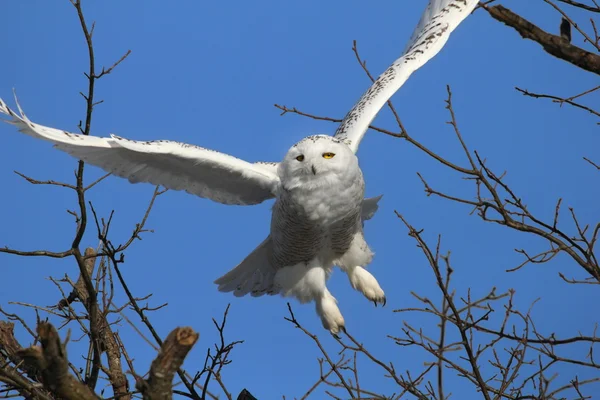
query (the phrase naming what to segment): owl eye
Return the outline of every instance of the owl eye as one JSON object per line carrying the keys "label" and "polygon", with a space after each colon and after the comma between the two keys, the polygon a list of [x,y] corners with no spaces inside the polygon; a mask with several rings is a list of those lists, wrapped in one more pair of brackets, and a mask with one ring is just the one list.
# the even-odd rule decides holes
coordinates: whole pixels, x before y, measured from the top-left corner
{"label": "owl eye", "polygon": [[323,158],[328,159],[330,159],[334,157],[335,155],[335,153],[327,152],[322,154]]}
{"label": "owl eye", "polygon": [[296,157],[296,160],[302,162],[304,159],[305,158],[304,155],[300,155]]}

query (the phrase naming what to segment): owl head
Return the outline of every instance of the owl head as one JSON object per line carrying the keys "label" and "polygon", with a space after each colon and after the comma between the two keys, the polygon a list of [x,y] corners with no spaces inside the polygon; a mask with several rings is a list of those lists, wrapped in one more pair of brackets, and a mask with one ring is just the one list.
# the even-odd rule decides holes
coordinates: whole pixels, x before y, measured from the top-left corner
{"label": "owl head", "polygon": [[358,167],[358,159],[346,143],[331,136],[325,135],[317,135],[307,137],[291,147],[278,168],[278,174],[286,190],[306,184],[317,185],[324,185],[337,182],[354,179],[360,171]]}

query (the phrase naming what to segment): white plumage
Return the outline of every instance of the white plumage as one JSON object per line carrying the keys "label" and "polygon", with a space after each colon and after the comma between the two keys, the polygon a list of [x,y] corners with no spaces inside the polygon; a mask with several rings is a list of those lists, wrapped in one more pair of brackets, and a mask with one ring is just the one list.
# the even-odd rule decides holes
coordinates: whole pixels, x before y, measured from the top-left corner
{"label": "white plumage", "polygon": [[336,131],[334,136],[348,142],[351,149],[356,152],[360,143],[370,124],[380,110],[396,91],[401,87],[411,74],[422,66],[440,51],[448,40],[451,33],[473,10],[478,3],[478,0],[430,0],[401,57],[396,60],[373,84],[361,97],[352,109],[346,116]]}
{"label": "white plumage", "polygon": [[428,5],[403,54],[374,82],[344,119],[333,137],[324,135],[310,136],[291,147],[281,163],[250,163],[228,155],[196,146],[169,141],[133,141],[113,135],[109,138],[79,135],[30,122],[18,105],[19,113],[15,113],[0,98],[0,112],[11,117],[6,122],[14,124],[25,134],[53,142],[57,148],[133,183],[146,182],[176,190],[181,190],[225,204],[251,205],[275,198],[270,235],[236,267],[216,281],[221,291],[232,291],[236,296],[274,294],[297,297],[302,302],[315,301],[317,311],[325,328],[335,334],[344,327],[344,319],[337,305],[337,301],[326,288],[326,281],[334,265],[338,265],[348,275],[351,285],[372,301],[385,304],[385,295],[377,281],[364,267],[371,262],[373,255],[363,237],[363,223],[375,214],[380,197],[364,199],[364,181],[355,153],[371,122],[386,102],[414,72],[441,50],[451,33],[471,12],[477,4],[478,0],[431,0]]}

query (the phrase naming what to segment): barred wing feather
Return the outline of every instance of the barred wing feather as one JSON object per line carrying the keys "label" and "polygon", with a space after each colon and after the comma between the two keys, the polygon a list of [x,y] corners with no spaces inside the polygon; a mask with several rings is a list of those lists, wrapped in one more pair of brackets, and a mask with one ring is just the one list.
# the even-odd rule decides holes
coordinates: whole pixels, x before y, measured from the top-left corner
{"label": "barred wing feather", "polygon": [[370,124],[380,110],[396,91],[401,87],[411,74],[432,58],[443,48],[451,33],[473,10],[478,3],[478,0],[430,0],[430,1],[413,34],[403,55],[392,64],[373,84],[363,95],[343,120],[335,133],[335,137],[345,141],[356,154],[360,143]]}

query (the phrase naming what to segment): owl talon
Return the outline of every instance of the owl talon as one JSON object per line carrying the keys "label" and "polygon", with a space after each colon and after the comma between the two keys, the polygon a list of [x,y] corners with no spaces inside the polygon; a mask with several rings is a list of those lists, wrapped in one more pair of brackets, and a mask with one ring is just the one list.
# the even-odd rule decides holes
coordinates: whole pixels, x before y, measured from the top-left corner
{"label": "owl talon", "polygon": [[376,308],[377,307],[381,304],[382,308],[383,307],[387,304],[387,300],[385,296],[384,296],[380,298],[377,298],[373,300],[372,301]]}
{"label": "owl talon", "polygon": [[339,341],[340,340],[342,339],[340,335],[339,336],[339,332],[343,332],[344,334],[348,334],[347,333],[346,329],[344,325],[338,327],[338,331],[335,333],[331,332],[332,336]]}

